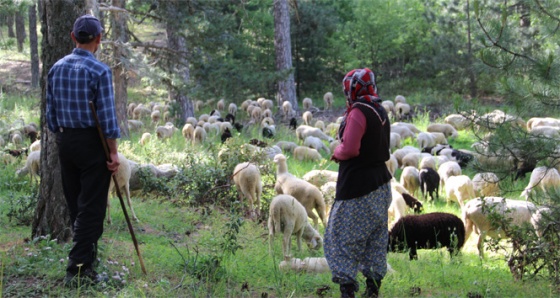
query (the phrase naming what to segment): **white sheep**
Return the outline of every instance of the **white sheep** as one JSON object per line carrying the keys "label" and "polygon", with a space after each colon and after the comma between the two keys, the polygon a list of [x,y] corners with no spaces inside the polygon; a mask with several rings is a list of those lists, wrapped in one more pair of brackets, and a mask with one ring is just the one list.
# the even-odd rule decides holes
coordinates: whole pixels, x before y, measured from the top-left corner
{"label": "white sheep", "polygon": [[128,107],[127,108],[127,116],[129,117],[133,117],[133,113],[134,109],[138,106],[137,105],[136,103],[129,103]]}
{"label": "white sheep", "polygon": [[322,186],[323,185],[328,182],[336,182],[338,178],[338,172],[329,170],[312,170],[308,172],[301,178],[304,180],[318,187]]}
{"label": "white sheep", "polygon": [[293,158],[299,161],[309,160],[314,161],[320,161],[324,158],[322,156],[316,149],[307,147],[308,146],[297,146],[293,151]]}
{"label": "white sheep", "polygon": [[422,131],[413,124],[414,123],[400,122],[394,122],[390,125],[393,126],[400,126],[400,127],[404,126],[406,127],[415,134],[417,134],[421,132]]}
{"label": "white sheep", "polygon": [[[131,167],[128,160],[125,156],[118,152],[119,164],[118,170],[114,177],[116,178],[121,194],[123,190],[127,200],[131,215],[134,220],[139,221],[135,213],[131,202],[130,189]],[[110,195],[115,187],[113,179],[111,179],[107,199],[107,221],[110,225],[112,221],[110,210]]]}
{"label": "white sheep", "polygon": [[23,142],[23,138],[21,134],[19,132],[17,133],[13,133],[11,136],[11,141],[16,147],[20,147],[21,146]]}
{"label": "white sheep", "polygon": [[323,150],[326,152],[326,154],[330,154],[331,153],[330,150],[323,142],[320,138],[313,136],[307,136],[304,141],[304,146],[306,146],[318,150],[316,151]]}
{"label": "white sheep", "polygon": [[391,132],[390,135],[390,150],[395,150],[401,147],[401,135],[395,132]]}
{"label": "white sheep", "polygon": [[416,137],[416,135],[409,127],[400,125],[391,125],[391,132],[398,133],[400,136],[402,141],[408,138],[412,139]]}
{"label": "white sheep", "polygon": [[311,125],[311,121],[313,118],[313,114],[309,111],[305,111],[302,116],[303,121],[305,125]]}
{"label": "white sheep", "polygon": [[334,202],[336,195],[336,188],[337,182],[333,181],[328,181],[330,182],[327,182],[321,186],[320,185],[320,190],[322,193],[325,201],[326,207],[326,213],[328,214],[330,213],[330,209]]}
{"label": "white sheep", "polygon": [[[287,167],[286,158],[283,154],[279,154],[274,157],[274,162],[277,166],[277,174],[275,186],[275,190],[277,194],[287,194],[293,196],[304,206],[308,216],[313,220],[315,228],[318,226],[318,217],[320,218],[324,226],[327,227],[326,209],[324,199],[319,189],[312,184],[302,179],[296,177],[289,173]],[[312,212],[315,208],[317,215]]]}
{"label": "white sheep", "polygon": [[[256,106],[251,106],[248,108],[248,112],[250,109],[251,120],[255,122],[255,123],[259,123],[261,121],[262,117],[262,110],[260,107]],[[249,108],[252,107],[254,108]]]}
{"label": "white sheep", "polygon": [[261,107],[265,110],[272,110],[274,106],[274,102],[273,101],[269,99],[265,99],[260,103]]}
{"label": "white sheep", "polygon": [[333,123],[335,122],[327,124],[323,131],[327,134],[334,137],[335,136],[337,135],[340,127],[340,124],[338,123]]}
{"label": "white sheep", "polygon": [[401,95],[397,95],[395,98],[394,102],[397,103],[406,103],[406,99],[405,97]]}
{"label": "white sheep", "polygon": [[521,194],[521,196],[528,200],[532,193],[536,187],[546,196],[553,196],[559,193],[560,189],[560,175],[558,171],[554,168],[550,168],[543,166],[534,169],[531,174],[529,182],[527,186]]}
{"label": "white sheep", "polygon": [[334,140],[333,138],[325,134],[324,132],[317,128],[306,125],[301,125],[296,128],[296,135],[298,139],[304,141],[307,136],[314,136],[327,141],[330,143]]}
{"label": "white sheep", "polygon": [[156,134],[158,138],[158,139],[162,139],[162,140],[170,138],[173,136],[174,132],[178,130],[173,124],[169,123],[168,123],[164,126],[158,126],[156,129]]}
{"label": "white sheep", "polygon": [[293,150],[298,146],[296,143],[288,141],[278,141],[275,145],[279,147],[285,152],[293,153]]}
{"label": "white sheep", "polygon": [[298,258],[290,258],[292,259],[287,261],[285,260],[281,261],[279,265],[279,269],[283,271],[289,271],[310,273],[324,273],[331,272],[330,267],[329,269],[328,263],[325,257],[308,257],[302,260]]}
{"label": "white sheep", "polygon": [[[41,141],[40,139],[35,141],[29,146],[29,152],[37,151],[41,150]],[[0,148],[2,145],[3,140],[1,141],[0,142]]]}
{"label": "white sheep", "polygon": [[405,156],[409,153],[413,153],[414,152],[418,153],[422,152],[418,148],[410,146],[405,146],[394,151],[393,154],[397,159],[399,167],[402,167],[402,161],[404,157]]}
{"label": "white sheep", "polygon": [[282,233],[283,237],[282,248],[284,260],[289,261],[291,258],[291,235],[296,235],[297,248],[301,251],[301,247],[302,237],[307,243],[309,248],[314,249],[321,249],[323,240],[320,235],[309,223],[307,219],[307,213],[305,208],[294,196],[286,194],[281,194],[274,197],[270,203],[268,224],[269,234],[269,250],[272,255],[274,235]]}
{"label": "white sheep", "polygon": [[513,225],[520,226],[525,223],[530,224],[533,215],[537,209],[533,203],[524,201],[507,199],[500,197],[487,197],[483,198],[477,198],[466,203],[462,208],[462,215],[465,226],[465,240],[466,242],[473,230],[479,235],[477,246],[481,259],[483,255],[484,238],[487,236],[497,239],[504,238],[508,238],[509,236],[503,226],[497,226],[489,220],[489,214],[496,213],[508,220],[508,226]]}
{"label": "white sheep", "polygon": [[492,196],[496,196],[500,195],[499,178],[495,173],[489,172],[483,173],[478,173],[473,177],[472,181],[475,192],[475,195],[482,197]]}
{"label": "white sheep", "polygon": [[288,101],[284,101],[282,104],[282,110],[284,119],[285,121],[290,113],[291,113],[292,109],[292,104]]}
{"label": "white sheep", "polygon": [[204,102],[201,100],[196,100],[194,103],[194,108],[195,112],[199,112],[204,106]]}
{"label": "white sheep", "polygon": [[332,104],[334,100],[334,98],[332,92],[326,92],[323,97],[325,106],[325,110],[328,110],[332,108]]}
{"label": "white sheep", "polygon": [[466,201],[475,198],[475,194],[473,185],[471,180],[468,176],[464,175],[460,175],[456,176],[451,176],[446,180],[445,185],[445,190],[447,198],[447,202],[454,201],[458,202],[461,207],[463,207]]}
{"label": "white sheep", "polygon": [[333,152],[337,149],[335,148],[341,144],[339,140],[336,140],[332,141],[329,145],[329,149],[330,147],[331,152]]}
{"label": "white sheep", "polygon": [[[199,122],[199,121],[208,122],[210,115],[208,114],[201,114],[198,119],[198,121],[193,122],[190,123],[194,126],[196,126]],[[189,122],[188,120],[187,122]]]}
{"label": "white sheep", "polygon": [[230,103],[228,107],[228,113],[229,113],[235,116],[237,112],[237,108],[238,109],[236,104],[234,103]]}
{"label": "white sheep", "polygon": [[385,163],[387,167],[387,168],[393,177],[394,177],[398,168],[398,161],[396,157],[392,154],[390,154],[390,156],[388,160]]}
{"label": "white sheep", "polygon": [[[207,133],[205,129],[203,127],[197,126],[194,130],[193,134],[193,138],[192,140],[193,144],[202,144],[205,140],[207,137]],[[218,130],[219,132],[219,129]]]}
{"label": "white sheep", "polygon": [[446,137],[447,138],[455,138],[459,135],[457,131],[453,126],[449,124],[434,123],[427,126],[427,132],[438,132],[443,133]]}
{"label": "white sheep", "polygon": [[140,140],[139,141],[139,145],[140,143],[143,147],[144,146],[149,142],[150,142],[152,135],[150,133],[146,132],[147,133],[143,133]]}
{"label": "white sheep", "polygon": [[436,145],[436,141],[434,137],[434,136],[429,133],[424,132],[420,132],[417,136],[416,138],[418,146],[420,149],[424,149],[428,147],[433,147]]}
{"label": "white sheep", "polygon": [[471,126],[471,120],[470,120],[466,117],[460,114],[451,114],[444,118],[444,122],[452,126],[457,130],[462,130],[466,129],[470,124]]}
{"label": "white sheep", "polygon": [[401,163],[402,163],[401,167],[403,168],[407,166],[413,166],[418,168],[421,160],[422,158],[432,156],[428,153],[424,153],[412,152],[411,153],[407,153],[402,159]]}
{"label": "white sheep", "polygon": [[152,111],[150,116],[152,120],[153,123],[158,123],[160,120],[161,116],[161,112],[159,110],[156,110]]}
{"label": "white sheep", "polygon": [[29,173],[30,177],[30,181],[33,186],[35,179],[35,178],[39,177],[40,173],[40,168],[41,160],[40,155],[41,151],[40,150],[36,151],[31,151],[27,157],[26,162],[24,167],[16,171],[16,176],[20,177]]}
{"label": "white sheep", "polygon": [[416,195],[416,193],[420,186],[419,175],[419,171],[416,167],[410,166],[406,166],[408,167],[403,168],[403,170],[400,177],[400,183],[408,192],[414,196]]}
{"label": "white sheep", "polygon": [[183,126],[182,131],[182,133],[183,137],[187,140],[191,140],[193,139],[194,131],[196,124],[193,125],[192,123],[187,123]]}
{"label": "white sheep", "polygon": [[544,137],[552,139],[560,139],[560,127],[552,126],[535,126],[531,129],[530,134],[537,137]]}
{"label": "white sheep", "polygon": [[453,161],[448,161],[443,163],[442,163],[437,170],[437,172],[440,177],[440,185],[444,186],[448,178],[452,176],[457,176],[462,175],[462,170],[460,166],[457,162]]}
{"label": "white sheep", "polygon": [[[242,195],[248,200],[249,204],[250,212],[252,218],[254,212],[258,218],[260,214],[260,204],[262,192],[262,186],[261,175],[258,167],[253,164],[248,162],[244,162],[237,165],[233,172],[233,180],[236,186],[240,200],[242,200]],[[253,207],[256,206],[256,209]]]}
{"label": "white sheep", "polygon": [[303,107],[305,110],[309,110],[312,106],[312,99],[310,98],[304,98],[302,102]]}
{"label": "white sheep", "polygon": [[429,132],[430,136],[431,134],[436,144],[436,146],[439,145],[447,145],[448,143],[447,139],[445,135],[445,134],[438,132]]}
{"label": "white sheep", "polygon": [[324,121],[320,120],[317,120],[314,125],[314,127],[321,129],[321,131],[325,132],[325,125]]}
{"label": "white sheep", "polygon": [[411,115],[411,108],[409,104],[400,102],[398,102],[395,104],[396,116],[398,119],[403,119],[406,117],[410,117]]}
{"label": "white sheep", "polygon": [[225,109],[225,99],[221,99],[217,102],[216,106],[218,111],[224,111]]}
{"label": "white sheep", "polygon": [[140,104],[134,108],[133,113],[133,119],[138,120],[144,117],[146,117],[150,116],[151,112],[152,112],[150,108],[147,107],[142,104]]}
{"label": "white sheep", "polygon": [[136,131],[140,130],[143,126],[143,122],[139,120],[128,119],[130,120],[127,121],[128,127],[128,129],[132,131]]}
{"label": "white sheep", "polygon": [[532,131],[535,127],[544,126],[560,127],[560,119],[548,117],[543,118],[541,117],[533,117],[528,120],[526,124],[527,131]]}
{"label": "white sheep", "polygon": [[398,190],[392,189],[392,199],[388,212],[389,219],[392,219],[389,224],[389,226],[391,226],[401,218],[405,216],[407,213],[407,206],[405,201],[402,195]]}
{"label": "white sheep", "polygon": [[388,115],[392,115],[395,116],[396,114],[395,110],[395,106],[393,102],[394,101],[388,100],[383,100],[381,104],[382,106],[385,110]]}

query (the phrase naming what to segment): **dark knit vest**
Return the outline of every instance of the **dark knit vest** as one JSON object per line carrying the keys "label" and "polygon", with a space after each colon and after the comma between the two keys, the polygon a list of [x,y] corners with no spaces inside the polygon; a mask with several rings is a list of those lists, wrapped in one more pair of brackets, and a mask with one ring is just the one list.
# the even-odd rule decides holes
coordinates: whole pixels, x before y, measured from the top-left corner
{"label": "dark knit vest", "polygon": [[385,163],[390,157],[389,147],[390,141],[390,124],[385,109],[378,103],[369,104],[371,103],[358,102],[353,105],[353,109],[359,109],[365,116],[367,124],[365,133],[361,141],[360,151],[358,156],[345,161],[341,161],[339,165],[339,171],[336,192],[336,200],[346,200],[356,198],[368,194],[390,181],[391,175],[387,168]]}

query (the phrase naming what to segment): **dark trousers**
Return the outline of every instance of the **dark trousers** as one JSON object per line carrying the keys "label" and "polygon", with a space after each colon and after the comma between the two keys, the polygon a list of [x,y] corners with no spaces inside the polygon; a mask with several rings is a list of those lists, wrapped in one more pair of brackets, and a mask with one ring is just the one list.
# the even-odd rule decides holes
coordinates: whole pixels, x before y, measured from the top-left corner
{"label": "dark trousers", "polygon": [[70,215],[71,225],[73,232],[73,247],[69,254],[68,272],[76,273],[81,270],[94,267],[97,256],[97,243],[103,232],[103,226],[106,213],[108,192],[111,176],[111,172],[107,169],[106,158],[99,135],[95,128],[89,129],[66,129],[62,132],[57,133],[57,140],[59,148],[59,158],[61,166],[61,172],[63,189]]}

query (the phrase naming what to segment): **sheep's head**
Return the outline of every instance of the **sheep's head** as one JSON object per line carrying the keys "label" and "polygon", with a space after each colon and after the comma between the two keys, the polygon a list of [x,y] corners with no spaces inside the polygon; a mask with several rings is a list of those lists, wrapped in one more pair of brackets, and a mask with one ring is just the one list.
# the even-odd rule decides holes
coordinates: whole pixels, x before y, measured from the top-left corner
{"label": "sheep's head", "polygon": [[323,246],[323,240],[321,236],[320,235],[316,235],[311,238],[311,239],[307,244],[309,249],[316,250],[320,250]]}
{"label": "sheep's head", "polygon": [[273,162],[277,164],[281,163],[279,162],[284,162],[286,161],[286,157],[282,154],[278,154],[274,156]]}
{"label": "sheep's head", "polygon": [[417,201],[418,202],[415,202],[413,207],[414,213],[418,214],[423,212],[423,206],[421,202]]}

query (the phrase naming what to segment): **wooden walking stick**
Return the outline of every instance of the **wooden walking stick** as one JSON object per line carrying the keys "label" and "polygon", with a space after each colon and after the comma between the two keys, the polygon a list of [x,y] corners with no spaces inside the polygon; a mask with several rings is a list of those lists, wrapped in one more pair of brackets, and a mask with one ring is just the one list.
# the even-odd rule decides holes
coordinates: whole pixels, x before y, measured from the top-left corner
{"label": "wooden walking stick", "polygon": [[[122,197],[118,183],[115,175],[112,175],[112,177],[115,187],[117,195],[119,199],[128,227],[136,252],[138,256],[142,271],[145,275],[147,272],[141,255],[136,237],[129,217],[126,208],[124,201]],[[92,101],[89,101],[89,105],[93,114],[96,124],[99,135],[105,152],[106,158],[109,161],[111,161],[108,145],[102,131],[96,111],[95,107]]]}

